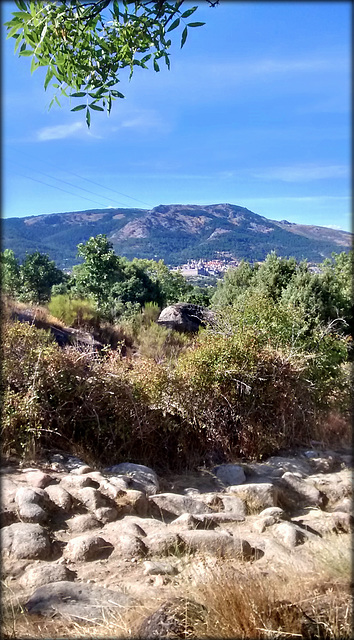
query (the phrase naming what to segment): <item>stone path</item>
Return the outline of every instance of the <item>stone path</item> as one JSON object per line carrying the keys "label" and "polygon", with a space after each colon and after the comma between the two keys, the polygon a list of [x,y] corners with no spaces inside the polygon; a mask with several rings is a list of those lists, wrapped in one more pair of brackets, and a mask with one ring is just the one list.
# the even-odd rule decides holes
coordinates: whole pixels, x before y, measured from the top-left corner
{"label": "stone path", "polygon": [[[289,456],[274,456],[263,463],[231,464],[160,478],[152,469],[128,462],[105,469],[92,469],[76,457],[58,453],[49,455],[47,460],[30,467],[9,459],[1,469],[1,540],[5,589],[3,595],[5,603],[24,606],[29,613],[95,622],[117,610],[121,611],[155,597],[160,601],[175,602],[176,594],[182,596],[193,572],[204,557],[211,562],[233,560],[243,566],[255,563],[267,570],[297,553],[300,561],[310,541],[323,539],[330,532],[349,536],[353,522],[351,496],[352,486],[352,459],[349,451],[305,451]],[[161,614],[141,626],[141,638],[151,634],[151,624],[160,624],[170,605],[161,605]],[[202,609],[194,603],[190,609],[203,616]]]}

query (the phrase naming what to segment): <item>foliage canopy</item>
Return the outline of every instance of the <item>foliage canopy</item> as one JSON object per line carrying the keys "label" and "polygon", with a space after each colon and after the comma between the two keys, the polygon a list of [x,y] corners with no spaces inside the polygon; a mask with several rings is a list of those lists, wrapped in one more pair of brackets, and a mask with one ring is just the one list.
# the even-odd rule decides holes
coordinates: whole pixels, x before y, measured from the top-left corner
{"label": "foliage canopy", "polygon": [[6,23],[8,37],[15,37],[15,52],[19,51],[19,57],[31,57],[31,73],[40,67],[47,68],[44,84],[45,91],[49,86],[57,90],[50,104],[60,104],[58,96],[80,99],[80,104],[72,108],[72,112],[86,110],[86,125],[90,126],[91,110],[110,113],[113,100],[125,97],[117,88],[123,69],[128,68],[131,78],[136,66],[147,70],[149,63],[157,73],[162,60],[170,69],[171,32],[181,27],[181,48],[185,43],[189,28],[203,26],[202,22],[188,21],[198,6],[182,10],[183,0],[172,1],[136,0],[98,0],[83,2],[79,0],[62,0],[54,2],[36,2],[29,0],[19,0],[14,2],[19,10],[12,13],[12,19]]}

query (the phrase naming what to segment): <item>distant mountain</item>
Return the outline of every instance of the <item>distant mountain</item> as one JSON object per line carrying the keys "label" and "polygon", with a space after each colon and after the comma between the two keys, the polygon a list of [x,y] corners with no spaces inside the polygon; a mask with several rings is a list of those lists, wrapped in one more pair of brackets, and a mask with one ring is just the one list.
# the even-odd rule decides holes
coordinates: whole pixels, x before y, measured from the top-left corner
{"label": "distant mountain", "polygon": [[160,205],[150,210],[130,208],[124,209],[102,209],[41,215],[22,218],[3,219],[3,248],[13,249],[17,257],[22,260],[27,252],[39,251],[50,255],[60,268],[69,267],[80,261],[76,257],[78,243],[87,241],[91,236],[104,233],[112,243],[117,254],[128,257],[163,259],[167,264],[174,265],[182,264],[191,258],[211,259],[222,256],[261,262],[272,249],[280,256],[287,257],[293,256],[299,260],[305,258],[312,262],[320,262],[334,252],[348,251],[352,246],[353,234],[324,227],[291,223],[285,220],[277,221],[268,219],[240,206],[228,204],[200,205],[174,205]]}

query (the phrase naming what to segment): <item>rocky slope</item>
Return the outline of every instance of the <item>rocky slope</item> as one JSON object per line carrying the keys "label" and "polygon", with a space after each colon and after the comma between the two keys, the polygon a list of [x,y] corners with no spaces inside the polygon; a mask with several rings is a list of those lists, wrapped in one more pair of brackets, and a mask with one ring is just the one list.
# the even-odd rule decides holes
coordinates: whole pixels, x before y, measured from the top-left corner
{"label": "rocky slope", "polygon": [[272,249],[284,257],[306,258],[310,261],[320,262],[334,251],[348,251],[352,243],[352,234],[322,227],[291,223],[284,220],[280,222],[268,219],[238,205],[228,204],[196,205],[159,205],[151,210],[135,209],[108,209],[71,212],[7,219],[3,220],[3,246],[14,250],[16,255],[22,259],[26,253],[37,250],[49,254],[59,267],[70,267],[77,261],[76,252],[77,243],[87,241],[90,236],[102,233],[107,234],[118,254],[131,258],[163,259],[167,264],[180,264],[191,258],[211,259],[216,257],[229,256],[238,259],[263,260]]}
{"label": "rocky slope", "polygon": [[[186,638],[195,624],[204,624],[208,614],[207,604],[185,597],[194,581],[201,582],[206,570],[218,563],[231,563],[234,568],[257,567],[264,572],[297,563],[303,572],[311,571],[311,545],[316,545],[316,553],[320,554],[326,543],[326,536],[335,534],[349,539],[353,521],[351,498],[351,456],[348,451],[328,451],[310,450],[283,457],[275,456],[263,463],[224,464],[214,468],[160,478],[147,466],[125,463],[96,471],[77,458],[62,453],[50,454],[39,464],[29,466],[12,459],[4,461],[1,470],[2,511],[1,518],[1,539],[4,581],[3,595],[5,618],[20,605],[37,620],[49,617],[58,625],[65,619],[91,625],[136,611],[129,633],[142,638],[157,637]],[[304,603],[297,611],[303,630],[308,622],[308,611]],[[154,600],[156,605],[149,615],[141,613],[144,603]],[[188,625],[175,612],[188,611]]]}

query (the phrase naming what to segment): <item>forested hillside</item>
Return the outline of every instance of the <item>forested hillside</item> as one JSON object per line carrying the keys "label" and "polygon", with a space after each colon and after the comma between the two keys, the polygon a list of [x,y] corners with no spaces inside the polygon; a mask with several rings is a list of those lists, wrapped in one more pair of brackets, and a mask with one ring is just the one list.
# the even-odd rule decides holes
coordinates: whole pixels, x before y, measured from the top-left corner
{"label": "forested hillside", "polygon": [[299,225],[285,221],[277,222],[266,218],[237,205],[218,204],[214,205],[161,205],[151,210],[135,209],[102,209],[5,219],[3,225],[3,249],[12,249],[18,259],[23,259],[26,252],[40,251],[47,254],[62,268],[70,268],[78,262],[77,245],[98,234],[107,234],[117,254],[130,258],[162,259],[166,264],[175,265],[181,264],[192,258],[199,259],[212,259],[221,255],[253,261],[262,261],[272,249],[284,257],[294,257],[298,260],[306,259],[313,262],[320,262],[334,251],[348,251],[352,243],[352,234],[322,227]]}

